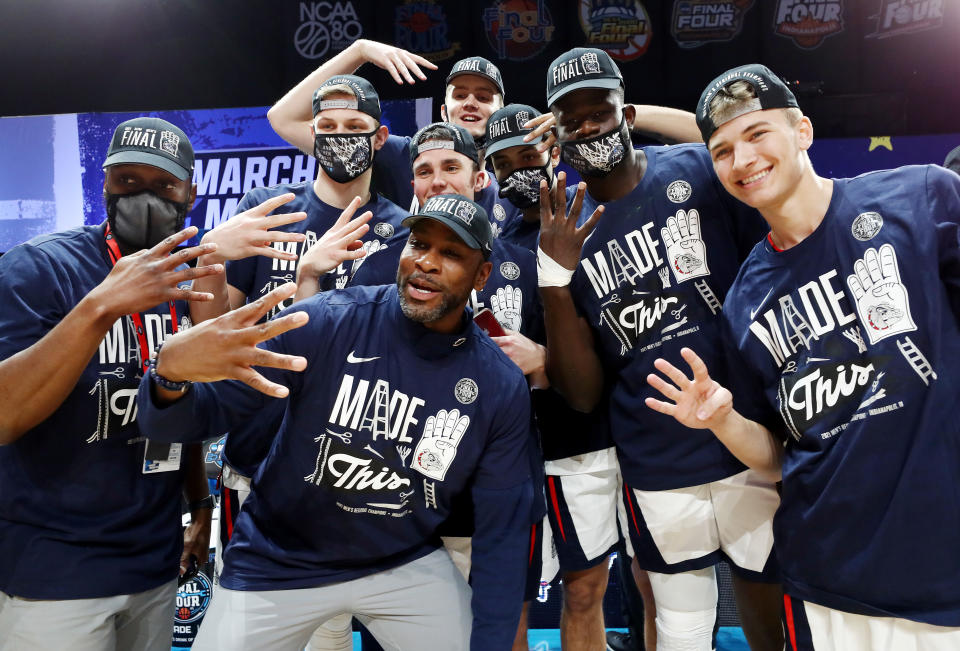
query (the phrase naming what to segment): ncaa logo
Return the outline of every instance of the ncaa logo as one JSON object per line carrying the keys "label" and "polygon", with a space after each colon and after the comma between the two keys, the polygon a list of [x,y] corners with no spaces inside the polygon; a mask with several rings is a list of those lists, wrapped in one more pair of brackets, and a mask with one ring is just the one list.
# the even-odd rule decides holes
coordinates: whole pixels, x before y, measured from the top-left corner
{"label": "ncaa logo", "polygon": [[210,443],[205,458],[205,463],[212,464],[222,468],[222,451],[225,445],[226,436],[224,435],[217,440]]}
{"label": "ncaa logo", "polygon": [[299,2],[299,18],[301,23],[294,34],[294,46],[301,56],[308,59],[317,59],[323,57],[333,45],[334,51],[339,51],[362,36],[363,30],[351,1],[342,2],[314,1],[312,2]]}
{"label": "ncaa logo", "polygon": [[209,606],[212,591],[210,581],[203,572],[199,572],[193,577],[178,588],[176,599],[175,622],[181,624],[194,622],[203,617]]}

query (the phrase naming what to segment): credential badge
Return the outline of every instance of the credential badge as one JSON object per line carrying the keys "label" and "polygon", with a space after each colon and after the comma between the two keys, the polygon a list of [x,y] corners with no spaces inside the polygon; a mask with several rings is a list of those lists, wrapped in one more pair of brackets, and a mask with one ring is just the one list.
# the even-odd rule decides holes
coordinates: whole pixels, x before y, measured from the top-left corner
{"label": "credential badge", "polygon": [[454,392],[457,400],[462,404],[469,404],[475,401],[478,395],[478,386],[475,381],[469,378],[464,378],[459,380],[455,386]]}
{"label": "credential badge", "polygon": [[690,184],[687,181],[678,179],[669,184],[666,190],[667,197],[672,202],[677,203],[681,203],[689,199],[692,193],[692,189]]}
{"label": "credential badge", "polygon": [[880,214],[876,212],[865,212],[857,216],[852,224],[852,234],[857,240],[864,241],[872,239],[880,230],[883,224],[883,220]]}

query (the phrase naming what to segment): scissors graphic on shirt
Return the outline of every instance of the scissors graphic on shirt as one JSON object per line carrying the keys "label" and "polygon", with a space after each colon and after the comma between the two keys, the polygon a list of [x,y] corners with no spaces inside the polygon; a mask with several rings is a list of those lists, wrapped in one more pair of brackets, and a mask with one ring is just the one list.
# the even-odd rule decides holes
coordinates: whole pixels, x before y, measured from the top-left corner
{"label": "scissors graphic on shirt", "polygon": [[120,379],[125,379],[125,373],[123,367],[118,367],[111,371],[100,371],[99,374],[102,375],[112,375]]}

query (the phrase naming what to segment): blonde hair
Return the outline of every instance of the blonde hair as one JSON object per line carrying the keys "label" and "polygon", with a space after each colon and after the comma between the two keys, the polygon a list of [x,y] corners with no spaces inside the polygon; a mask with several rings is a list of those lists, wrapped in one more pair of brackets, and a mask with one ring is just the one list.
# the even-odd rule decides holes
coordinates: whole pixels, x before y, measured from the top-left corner
{"label": "blonde hair", "polygon": [[350,97],[357,98],[355,91],[347,84],[337,84],[325,87],[319,90],[318,94],[318,98],[322,100],[336,94],[346,95]]}
{"label": "blonde hair", "polygon": [[[737,80],[728,84],[718,91],[710,101],[709,110],[709,116],[714,125],[720,126],[726,122],[748,112],[763,110],[756,93],[754,86],[745,80]],[[784,109],[789,126],[796,126],[803,116],[802,111],[794,106]]]}

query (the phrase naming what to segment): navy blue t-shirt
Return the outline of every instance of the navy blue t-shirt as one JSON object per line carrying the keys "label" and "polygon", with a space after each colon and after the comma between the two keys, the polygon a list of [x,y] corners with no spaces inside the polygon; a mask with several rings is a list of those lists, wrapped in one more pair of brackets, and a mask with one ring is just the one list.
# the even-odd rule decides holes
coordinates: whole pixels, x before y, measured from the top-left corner
{"label": "navy blue t-shirt", "polygon": [[469,490],[479,519],[473,547],[481,546],[485,558],[502,544],[508,552],[500,560],[519,575],[491,580],[486,560],[473,570],[488,578],[474,583],[475,633],[478,604],[520,604],[532,493],[530,474],[530,416],[527,383],[519,369],[469,320],[456,334],[438,334],[403,316],[393,285],[316,294],[293,307],[310,315],[308,326],[281,334],[263,345],[270,350],[307,357],[308,367],[301,373],[262,368],[265,376],[290,388],[289,399],[276,400],[234,381],[195,385],[182,400],[160,410],[152,404],[149,378],[141,384],[140,405],[145,432],[165,432],[165,422],[190,423],[189,432],[170,433],[171,438],[201,440],[263,410],[286,411],[278,433],[264,432],[272,440],[271,450],[253,478],[251,492],[238,517],[226,555],[221,584],[236,590],[295,589],[341,582],[407,563],[438,548],[437,527],[448,517],[453,499]]}
{"label": "navy blue t-shirt", "polygon": [[[67,398],[48,418],[10,445],[0,446],[0,591],[23,598],[48,600],[95,598],[143,592],[175,579],[182,546],[181,517],[182,470],[144,474],[145,441],[139,433],[136,394],[141,372],[138,339],[130,316],[115,321]],[[0,360],[8,358],[36,343],[60,322],[112,269],[104,238],[104,226],[86,226],[36,238],[7,252],[0,260]],[[150,352],[174,330],[168,303],[141,314]],[[179,329],[189,327],[188,304],[177,302],[175,308]]]}
{"label": "navy blue t-shirt", "polygon": [[[342,210],[322,202],[314,191],[312,181],[264,188],[254,188],[245,195],[238,205],[235,215],[261,203],[271,197],[290,192],[296,195],[295,199],[277,209],[275,213],[307,212],[307,219],[275,229],[308,234],[306,241],[277,243],[276,246],[301,256],[338,220]],[[298,260],[288,261],[258,256],[227,262],[227,283],[245,293],[247,303],[256,300],[278,286],[295,279]],[[261,429],[275,429],[279,422],[258,418],[243,424],[228,435],[222,454],[229,465],[244,476],[251,477],[267,452],[265,440],[260,434]],[[404,240],[408,230],[400,224],[408,214],[388,200],[371,193],[371,201],[357,209],[354,215],[360,215],[369,210],[374,213],[368,232],[362,239],[369,251],[377,251],[395,234]],[[324,276],[320,283],[322,291],[345,287],[350,275],[362,260],[342,264]],[[294,301],[289,299],[271,311],[271,317]]]}
{"label": "navy blue t-shirt", "polygon": [[[412,185],[413,173],[410,157],[411,137],[389,135],[385,144],[374,158],[372,181],[374,190],[405,209],[415,211],[414,194]],[[473,198],[486,211],[495,237],[498,237],[505,223],[512,220],[519,212],[510,202],[499,197],[499,186],[494,175],[486,172],[487,183]]]}
{"label": "navy blue t-shirt", "polygon": [[936,166],[914,166],[834,181],[832,198],[821,225],[799,244],[779,253],[765,240],[753,249],[728,294],[723,312],[738,368],[731,374],[736,406],[744,415],[786,433],[781,504],[775,519],[775,541],[786,593],[838,610],[868,615],[900,617],[943,626],[960,626],[960,517],[960,425],[953,409],[960,396],[960,237],[960,178]]}
{"label": "navy blue t-shirt", "polygon": [[[585,244],[570,287],[577,309],[593,329],[597,350],[607,375],[613,379],[610,389],[610,426],[624,478],[630,487],[645,490],[663,490],[702,484],[728,477],[745,469],[708,430],[692,430],[646,407],[643,399],[660,394],[645,382],[658,356],[681,368],[688,368],[679,351],[684,346],[695,347],[721,385],[725,379],[720,328],[721,305],[743,259],[768,228],[757,212],[730,198],[716,179],[708,152],[702,143],[644,148],[648,166],[639,184],[625,197],[605,204],[605,212]],[[588,193],[584,199],[583,215],[591,215],[598,204]]]}

